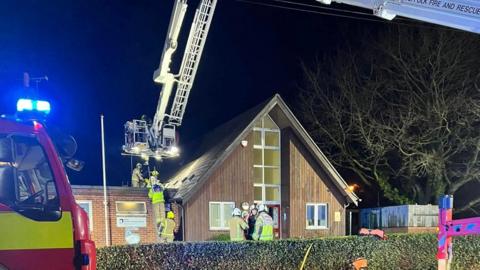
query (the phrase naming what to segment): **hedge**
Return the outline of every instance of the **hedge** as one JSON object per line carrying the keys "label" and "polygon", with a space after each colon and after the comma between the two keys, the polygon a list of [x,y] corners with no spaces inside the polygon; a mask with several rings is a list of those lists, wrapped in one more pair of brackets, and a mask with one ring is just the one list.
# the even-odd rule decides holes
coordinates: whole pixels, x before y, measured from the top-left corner
{"label": "hedge", "polygon": [[[106,269],[206,269],[298,269],[308,248],[311,243],[312,248],[304,269],[347,269],[349,261],[355,258],[363,257],[368,259],[369,269],[436,269],[436,234],[399,234],[389,236],[389,240],[383,241],[368,237],[358,237],[354,236],[303,240],[282,240],[267,242],[246,241],[234,243],[230,242],[179,242],[167,244],[160,244],[125,246],[116,246],[98,249],[97,258],[97,266],[99,270]],[[454,258],[453,269],[464,269],[469,270],[480,269],[480,237],[461,237],[454,240]]]}

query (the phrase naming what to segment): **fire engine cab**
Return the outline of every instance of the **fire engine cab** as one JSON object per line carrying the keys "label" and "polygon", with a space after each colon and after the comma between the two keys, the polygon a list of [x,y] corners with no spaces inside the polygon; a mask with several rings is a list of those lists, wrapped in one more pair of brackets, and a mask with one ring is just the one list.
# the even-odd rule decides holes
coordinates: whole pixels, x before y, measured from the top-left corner
{"label": "fire engine cab", "polygon": [[26,99],[20,99],[17,104],[17,115],[10,117],[0,116],[0,270],[11,269],[79,269],[88,270],[96,268],[96,254],[94,242],[90,238],[88,226],[88,217],[85,211],[76,204],[64,167],[63,163],[72,162],[69,167],[79,164],[71,159],[76,149],[76,144],[72,137],[65,136],[56,142],[54,136],[47,135],[47,129],[40,119],[48,114],[50,110],[50,104],[45,101]]}

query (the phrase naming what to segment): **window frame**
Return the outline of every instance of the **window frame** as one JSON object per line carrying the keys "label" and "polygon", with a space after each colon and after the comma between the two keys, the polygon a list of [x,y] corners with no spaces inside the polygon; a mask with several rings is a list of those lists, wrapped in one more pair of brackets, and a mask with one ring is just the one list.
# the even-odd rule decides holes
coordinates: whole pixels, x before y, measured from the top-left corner
{"label": "window frame", "polygon": [[[115,212],[116,216],[143,216],[147,215],[147,206],[145,201],[115,201]],[[118,209],[118,203],[140,203],[144,205],[144,211],[140,213],[141,212],[136,213],[120,211]]]}
{"label": "window frame", "polygon": [[[305,219],[306,229],[309,230],[324,230],[329,229],[329,210],[328,203],[306,203],[305,214]],[[318,224],[318,220],[319,220],[318,216],[318,212],[320,207],[325,207],[326,209],[325,214],[326,212],[325,219],[326,226],[322,226]],[[314,209],[314,225],[308,225],[308,207],[313,205]]]}
{"label": "window frame", "polygon": [[[253,149],[257,149],[261,150],[262,156],[261,160],[263,164],[254,164],[253,167],[256,168],[261,168],[262,172],[262,183],[255,183],[254,181],[253,187],[261,187],[262,191],[262,200],[257,200],[254,198],[254,203],[275,204],[281,204],[281,147],[281,130],[272,118],[268,114],[259,119],[261,127],[253,126],[253,133],[260,132],[260,137],[261,145],[255,144],[255,139],[253,145]],[[279,170],[279,184],[265,184],[265,168],[274,168]],[[278,166],[265,165],[265,150],[277,150],[279,153],[279,157]],[[266,201],[266,187],[274,187],[278,188],[279,192],[279,197],[278,201]],[[279,142],[277,146],[267,146],[265,143],[265,136],[266,132],[277,133]],[[275,125],[276,129],[266,128],[264,126],[264,120],[267,116],[274,125]]]}
{"label": "window frame", "polygon": [[[224,215],[225,214],[224,209],[225,205],[233,205],[232,209],[236,208],[235,207],[235,202],[233,201],[209,201],[208,210],[208,216],[209,230],[212,231],[224,231],[229,230],[228,222],[227,222],[229,217],[226,218]],[[214,226],[210,223],[212,214],[210,210],[212,204],[219,204],[220,206],[220,225],[223,223],[227,223],[226,227],[220,227]],[[224,221],[226,222],[221,222]]]}
{"label": "window frame", "polygon": [[89,231],[92,232],[93,232],[93,204],[91,200],[76,200],[76,202],[81,208],[80,204],[88,204],[89,210],[87,214],[88,214],[89,222]]}
{"label": "window frame", "polygon": [[[14,204],[22,204],[26,199],[22,200],[20,184],[23,184],[25,188],[29,188],[25,185],[30,183],[30,189],[37,187],[41,189],[37,191],[34,189],[32,194],[31,190],[27,191],[29,193],[27,197],[32,195],[36,192],[46,192],[41,196],[46,195],[42,204],[43,206],[47,206],[49,195],[41,184],[45,184],[49,182],[53,182],[54,191],[56,200],[57,200],[56,205],[49,205],[52,207],[58,207],[59,211],[61,211],[60,193],[57,184],[57,176],[55,171],[51,165],[55,162],[50,155],[48,155],[45,145],[40,141],[38,137],[33,134],[8,134],[2,133],[0,136],[11,140],[12,144],[12,154],[14,159],[17,159],[18,154],[17,149],[18,140],[24,139],[27,140],[31,140],[31,144],[28,145],[29,149],[33,146],[38,146],[44,162],[47,166],[51,179],[43,183],[39,181],[43,176],[39,176],[38,165],[34,168],[26,170],[21,170],[18,168],[20,164],[13,165],[14,169],[14,193],[15,199]],[[20,172],[25,172],[24,177],[26,181],[27,179],[29,183],[21,182],[19,176]],[[56,221],[61,218],[55,219],[45,219],[41,218],[37,219],[30,217],[28,217],[38,221]]]}

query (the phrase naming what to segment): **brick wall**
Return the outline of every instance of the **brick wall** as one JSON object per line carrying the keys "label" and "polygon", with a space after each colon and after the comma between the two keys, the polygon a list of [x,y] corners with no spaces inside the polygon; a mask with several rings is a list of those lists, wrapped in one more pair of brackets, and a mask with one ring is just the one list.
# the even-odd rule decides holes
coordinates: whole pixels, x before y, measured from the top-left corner
{"label": "brick wall", "polygon": [[[117,227],[116,218],[117,216],[115,202],[118,201],[133,201],[144,202],[146,203],[147,211],[146,217],[147,223],[146,228],[139,228],[135,232],[139,234],[141,238],[141,243],[151,243],[156,242],[156,234],[155,230],[151,204],[148,195],[148,190],[145,188],[119,187],[107,187],[107,191],[109,211],[109,222],[111,245],[123,245],[127,244],[125,240],[125,228]],[[103,186],[71,186],[76,200],[91,201],[92,205],[92,217],[93,227],[91,230],[91,235],[97,247],[104,247],[106,242],[103,196]]]}

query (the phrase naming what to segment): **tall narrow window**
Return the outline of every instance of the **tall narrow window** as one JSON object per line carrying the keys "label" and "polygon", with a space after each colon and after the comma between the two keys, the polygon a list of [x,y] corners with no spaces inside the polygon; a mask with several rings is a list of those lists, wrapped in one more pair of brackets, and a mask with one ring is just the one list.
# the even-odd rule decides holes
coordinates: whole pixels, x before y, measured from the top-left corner
{"label": "tall narrow window", "polygon": [[253,131],[254,143],[253,157],[254,165],[254,201],[258,203],[276,204],[280,204],[281,184],[280,165],[280,155],[281,151],[280,144],[280,129],[271,118],[267,115],[255,123]]}

